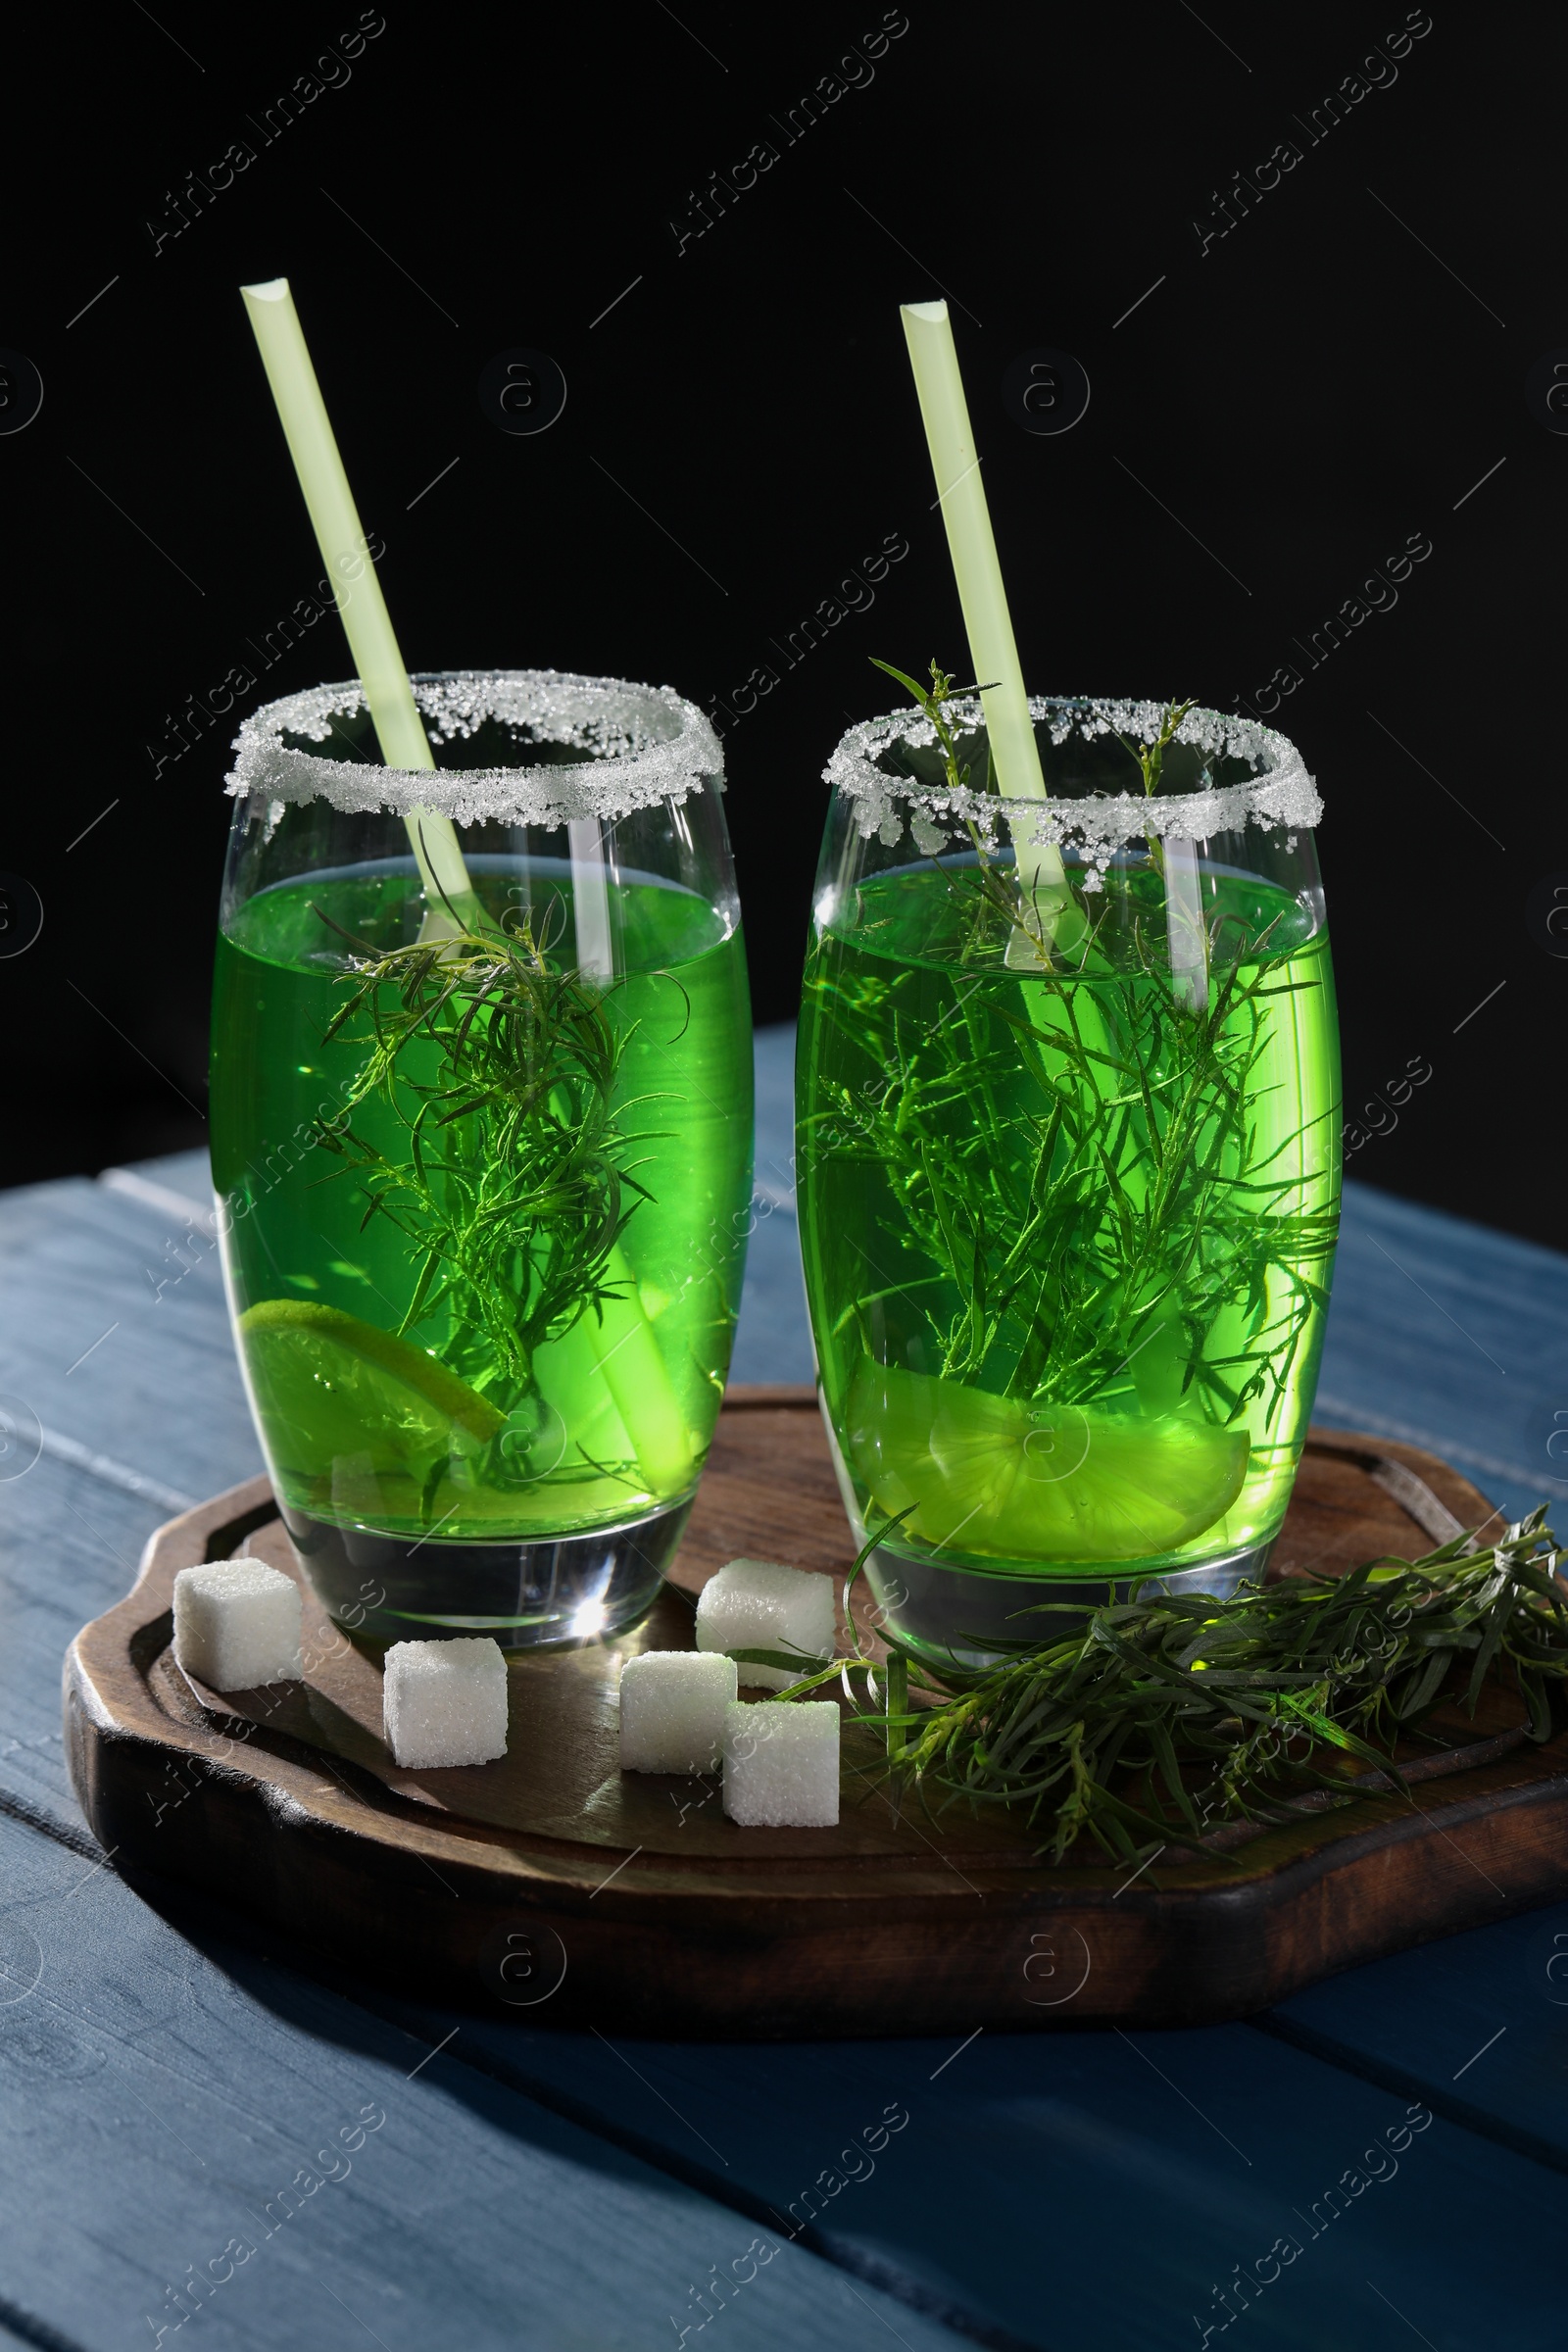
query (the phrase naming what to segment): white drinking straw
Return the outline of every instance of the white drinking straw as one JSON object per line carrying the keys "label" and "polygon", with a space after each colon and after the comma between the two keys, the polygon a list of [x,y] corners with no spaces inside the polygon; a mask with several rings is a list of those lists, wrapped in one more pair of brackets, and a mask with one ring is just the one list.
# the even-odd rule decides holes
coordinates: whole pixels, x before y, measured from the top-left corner
{"label": "white drinking straw", "polygon": [[612,980],[613,964],[606,864],[600,824],[597,817],[568,821],[567,829],[578,970],[584,976],[607,988]]}
{"label": "white drinking straw", "polygon": [[1173,992],[1177,1002],[1198,1014],[1207,1013],[1210,1002],[1209,946],[1203,915],[1197,844],[1194,840],[1172,838],[1165,841],[1163,862],[1166,903],[1167,946]]}
{"label": "white drinking straw", "polygon": [[[1047,795],[946,301],[903,305],[901,311],[975,676],[984,688],[981,698],[1000,791],[1008,798],[1042,800]],[[1019,881],[1034,904],[1047,938],[1067,894],[1062,860],[1054,844],[1014,841]]]}
{"label": "white drinking straw", "polygon": [[[386,765],[407,770],[434,768],[435,763],[415,700],[286,278],[240,288],[328,576]],[[424,937],[451,931],[450,906],[472,906],[473,891],[452,820],[432,808],[416,807],[405,818],[429,906]]]}

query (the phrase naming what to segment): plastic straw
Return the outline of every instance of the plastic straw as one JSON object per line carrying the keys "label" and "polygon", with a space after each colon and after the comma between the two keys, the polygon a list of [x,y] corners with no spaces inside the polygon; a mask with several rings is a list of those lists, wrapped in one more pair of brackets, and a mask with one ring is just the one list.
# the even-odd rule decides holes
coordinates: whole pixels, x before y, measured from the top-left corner
{"label": "plastic straw", "polygon": [[597,816],[568,822],[567,828],[578,972],[607,988],[612,977],[613,960],[606,866],[600,824]]}
{"label": "plastic straw", "polygon": [[[998,783],[1004,797],[1041,800],[1047,796],[946,301],[902,306],[901,311],[976,680],[983,682],[982,703]],[[1066,900],[1065,872],[1055,845],[1015,841],[1014,852],[1021,884],[1035,900],[1043,933],[1050,937],[1054,914]]]}
{"label": "plastic straw", "polygon": [[[408,770],[435,765],[384,601],[286,278],[240,288],[329,580],[340,598],[338,609],[386,765]],[[472,887],[451,819],[433,808],[418,806],[405,819],[429,905],[426,935],[451,929],[450,917],[440,921],[447,901],[461,908],[473,901]]]}
{"label": "plastic straw", "polygon": [[1163,846],[1168,952],[1174,997],[1189,1009],[1201,1014],[1209,1010],[1210,985],[1207,930],[1204,922],[1197,846],[1193,840],[1171,838]]}

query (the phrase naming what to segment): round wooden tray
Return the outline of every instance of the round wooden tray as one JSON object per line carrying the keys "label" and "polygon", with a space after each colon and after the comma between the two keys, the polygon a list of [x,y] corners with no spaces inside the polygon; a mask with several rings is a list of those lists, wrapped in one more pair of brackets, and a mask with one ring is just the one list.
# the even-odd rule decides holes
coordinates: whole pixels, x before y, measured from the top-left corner
{"label": "round wooden tray", "polygon": [[[307,1680],[248,1693],[201,1693],[173,1664],[172,1584],[179,1568],[245,1549],[300,1576],[267,1481],[254,1480],[168,1524],[150,1541],[134,1592],[79,1635],[66,1660],[65,1710],[71,1770],[93,1831],[118,1857],[197,1884],[335,1958],[422,1991],[566,2026],[611,2023],[629,2033],[782,2037],[1223,2019],[1262,2007],[1331,1970],[1568,1891],[1568,1734],[1540,1748],[1522,1741],[1518,1704],[1499,1691],[1477,1721],[1454,1719],[1455,1751],[1423,1766],[1415,1802],[1386,1790],[1231,1845],[1240,1868],[1178,1850],[1140,1871],[1040,1865],[1035,1836],[1006,1817],[893,1804],[878,1776],[875,1736],[846,1725],[846,1804],[837,1830],[745,1831],[723,1817],[716,1780],[619,1774],[615,1677],[632,1649],[690,1646],[693,1598],[719,1564],[750,1553],[843,1576],[853,1550],[810,1390],[731,1391],[672,1583],[646,1623],[620,1642],[513,1661],[509,1756],[470,1770],[400,1771],[382,1742],[378,1665],[328,1623],[305,1585]],[[1417,1553],[1492,1514],[1483,1495],[1434,1456],[1378,1438],[1314,1431],[1271,1573],[1341,1569],[1380,1552]]]}

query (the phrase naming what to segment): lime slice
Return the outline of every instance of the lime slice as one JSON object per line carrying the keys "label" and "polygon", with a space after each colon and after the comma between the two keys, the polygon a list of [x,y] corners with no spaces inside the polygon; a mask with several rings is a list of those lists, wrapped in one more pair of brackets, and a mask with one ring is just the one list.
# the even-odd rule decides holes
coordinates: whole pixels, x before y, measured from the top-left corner
{"label": "lime slice", "polygon": [[438,1361],[400,1339],[328,1305],[298,1299],[270,1299],[250,1307],[237,1321],[241,1345],[269,1446],[281,1475],[306,1482],[330,1482],[340,1462],[361,1482],[409,1477],[421,1483],[437,1462],[475,1453],[504,1427],[504,1415]]}
{"label": "lime slice", "polygon": [[1248,1436],[1176,1413],[1140,1418],[1084,1407],[1034,1407],[953,1382],[879,1366],[862,1358],[850,1390],[847,1438],[852,1464],[880,1511],[892,1516],[914,1505],[903,1529],[926,1544],[983,1557],[1016,1561],[1111,1562],[1157,1556],[1177,1548],[1222,1518],[1240,1492],[1250,1455]]}

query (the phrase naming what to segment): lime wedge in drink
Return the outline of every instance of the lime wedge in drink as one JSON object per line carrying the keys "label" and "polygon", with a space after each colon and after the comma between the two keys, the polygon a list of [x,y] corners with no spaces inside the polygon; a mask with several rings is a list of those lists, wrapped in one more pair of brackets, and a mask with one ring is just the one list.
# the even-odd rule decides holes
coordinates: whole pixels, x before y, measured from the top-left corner
{"label": "lime wedge in drink", "polygon": [[981,1557],[1019,1561],[1108,1562],[1159,1556],[1191,1540],[1223,1516],[1241,1490],[1250,1453],[1246,1431],[1219,1429],[1182,1413],[1140,1418],[1080,1406],[1033,1406],[953,1382],[876,1365],[862,1358],[852,1383],[847,1419],[849,1455],[879,1512],[892,1516],[914,1505],[902,1530],[924,1544]]}
{"label": "lime wedge in drink", "polygon": [[373,1481],[410,1476],[420,1483],[438,1461],[475,1453],[504,1427],[504,1415],[426,1352],[341,1310],[309,1300],[271,1299],[256,1303],[238,1319],[239,1335],[260,1416],[279,1472],[305,1482],[332,1481],[335,1464],[351,1465],[356,1478]]}

